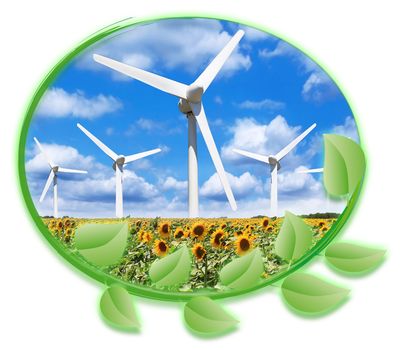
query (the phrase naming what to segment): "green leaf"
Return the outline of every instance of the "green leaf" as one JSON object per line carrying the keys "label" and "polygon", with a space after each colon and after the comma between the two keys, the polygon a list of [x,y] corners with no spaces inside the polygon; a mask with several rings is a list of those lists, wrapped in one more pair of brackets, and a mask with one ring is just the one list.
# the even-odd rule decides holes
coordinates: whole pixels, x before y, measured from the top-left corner
{"label": "green leaf", "polygon": [[353,193],[363,178],[365,170],[365,157],[363,151],[359,145],[352,140],[344,136],[329,134],[325,134],[324,137],[325,150],[324,173],[323,175],[325,188],[328,193],[335,196],[341,196]]}
{"label": "green leaf", "polygon": [[309,226],[299,217],[287,211],[286,211],[283,223],[275,243],[275,253],[282,258],[291,262],[296,260],[303,256],[307,250],[311,247],[313,240],[313,235]]}
{"label": "green leaf", "polygon": [[117,263],[121,257],[126,247],[128,234],[128,223],[117,223],[115,224],[87,224],[78,228],[75,234],[75,245],[81,255],[90,262],[100,266],[105,266]]}
{"label": "green leaf", "polygon": [[100,309],[103,316],[106,320],[108,322],[114,326],[128,330],[138,330],[140,326],[134,307],[132,299],[130,295],[124,288],[117,286],[112,286],[105,291],[102,296],[100,302]]}
{"label": "green leaf", "polygon": [[191,261],[188,248],[184,246],[175,252],[163,258],[154,261],[150,268],[149,274],[152,281],[158,286],[171,286],[180,284],[188,281],[191,269]]}
{"label": "green leaf", "polygon": [[221,308],[221,306],[209,298],[201,296],[202,297],[195,297],[185,305],[184,316],[186,324],[193,330],[197,332],[210,335],[222,333],[229,330],[239,322]]}
{"label": "green leaf", "polygon": [[259,280],[264,270],[263,262],[261,252],[257,247],[251,252],[243,257],[237,258],[232,261],[223,267],[220,273],[220,280],[222,284],[227,286],[231,288],[241,289],[250,287],[256,284]]}
{"label": "green leaf", "polygon": [[292,307],[302,312],[311,313],[320,313],[328,310],[338,305],[346,298],[349,293],[349,290],[338,287],[310,274],[302,273],[294,273],[285,279],[281,287],[282,293],[287,303]]}
{"label": "green leaf", "polygon": [[385,250],[369,248],[350,243],[338,242],[340,243],[335,243],[328,247],[325,253],[325,256],[328,262],[335,267],[345,272],[363,272],[375,267],[380,264],[385,254]]}

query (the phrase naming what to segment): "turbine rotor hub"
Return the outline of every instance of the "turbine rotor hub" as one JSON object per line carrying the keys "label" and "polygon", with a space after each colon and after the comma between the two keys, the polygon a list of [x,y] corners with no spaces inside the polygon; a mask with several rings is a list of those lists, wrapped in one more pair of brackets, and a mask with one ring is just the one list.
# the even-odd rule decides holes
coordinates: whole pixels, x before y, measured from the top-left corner
{"label": "turbine rotor hub", "polygon": [[269,164],[270,164],[272,169],[274,169],[275,166],[277,166],[277,170],[280,170],[281,166],[279,161],[273,156],[269,156],[268,161],[269,159]]}
{"label": "turbine rotor hub", "polygon": [[204,91],[203,87],[195,85],[190,85],[187,90],[186,93],[187,100],[193,103],[197,103],[201,101],[201,97],[202,97]]}
{"label": "turbine rotor hub", "polygon": [[112,166],[115,171],[116,171],[116,166],[118,166],[120,168],[124,165],[125,161],[125,157],[123,155],[119,155],[115,162],[114,162]]}
{"label": "turbine rotor hub", "polygon": [[59,169],[59,166],[57,165],[53,167],[52,166],[52,171],[55,173],[57,173]]}

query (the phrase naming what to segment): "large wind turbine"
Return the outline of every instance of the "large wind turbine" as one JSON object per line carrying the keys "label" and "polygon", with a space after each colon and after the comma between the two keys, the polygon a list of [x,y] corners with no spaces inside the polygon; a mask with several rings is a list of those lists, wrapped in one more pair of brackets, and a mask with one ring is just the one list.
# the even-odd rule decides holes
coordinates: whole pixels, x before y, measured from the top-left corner
{"label": "large wind turbine", "polygon": [[196,122],[198,124],[217,172],[220,180],[232,209],[236,210],[237,206],[220,157],[208,124],[202,103],[202,97],[205,92],[245,33],[240,29],[230,40],[222,50],[212,61],[196,80],[190,85],[183,84],[166,78],[114,60],[100,55],[94,54],[93,58],[97,62],[126,75],[179,98],[179,110],[187,116],[188,122],[188,195],[189,217],[196,217],[199,215],[198,208],[198,168],[197,155]]}
{"label": "large wind turbine", "polygon": [[121,218],[123,217],[123,191],[122,187],[123,177],[123,169],[124,165],[134,161],[148,156],[157,153],[162,150],[159,148],[131,155],[126,156],[117,154],[108,147],[103,143],[96,137],[81,125],[82,124],[77,123],[77,127],[81,130],[107,155],[114,161],[112,166],[115,172],[116,190],[116,217]]}
{"label": "large wind turbine", "polygon": [[261,155],[254,153],[242,150],[237,149],[233,149],[233,151],[244,156],[266,163],[271,167],[271,188],[270,192],[271,206],[271,216],[277,216],[278,200],[278,191],[277,184],[278,172],[281,168],[280,164],[280,160],[286,156],[293,149],[316,127],[315,123],[306,130],[275,155]]}
{"label": "large wind turbine", "polygon": [[44,156],[47,162],[51,169],[46,183],[41,195],[39,202],[42,202],[53,181],[53,209],[54,213],[53,215],[55,218],[58,217],[58,202],[57,179],[57,173],[77,173],[86,174],[87,171],[64,168],[57,165],[50,159],[44,150],[42,146],[36,137],[34,137],[34,141],[35,141],[39,149]]}

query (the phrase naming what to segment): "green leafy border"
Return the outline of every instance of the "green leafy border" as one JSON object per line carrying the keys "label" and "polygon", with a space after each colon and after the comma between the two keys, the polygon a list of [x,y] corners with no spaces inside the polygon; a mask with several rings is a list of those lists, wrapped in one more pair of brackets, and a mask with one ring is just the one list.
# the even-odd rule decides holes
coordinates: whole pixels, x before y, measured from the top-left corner
{"label": "green leafy border", "polygon": [[[31,120],[39,102],[48,87],[69,62],[86,48],[107,36],[134,25],[140,25],[166,19],[199,18],[223,20],[255,28],[275,36],[294,46],[318,64],[332,79],[341,91],[339,85],[326,69],[297,45],[270,30],[265,27],[234,18],[230,19],[224,15],[194,14],[175,14],[148,18],[140,20],[132,18],[125,19],[102,29],[81,42],[54,66],[38,86],[26,110],[19,135],[18,148],[18,177],[23,198],[29,213],[39,230],[54,249],[71,264],[86,275],[106,285],[118,284],[124,287],[132,294],[148,298],[167,301],[187,301],[197,296],[206,296],[214,299],[218,299],[237,296],[254,291],[279,281],[300,268],[316,256],[335,238],[350,216],[358,200],[364,179],[349,199],[347,206],[328,232],[325,237],[320,240],[314,248],[297,261],[287,270],[274,275],[273,278],[265,280],[258,284],[241,290],[186,292],[170,292],[132,284],[111,276],[90,265],[78,256],[63,247],[61,243],[53,238],[49,233],[34,205],[29,190],[25,170],[25,150],[27,135]],[[344,96],[351,109],[351,104],[343,92]]]}

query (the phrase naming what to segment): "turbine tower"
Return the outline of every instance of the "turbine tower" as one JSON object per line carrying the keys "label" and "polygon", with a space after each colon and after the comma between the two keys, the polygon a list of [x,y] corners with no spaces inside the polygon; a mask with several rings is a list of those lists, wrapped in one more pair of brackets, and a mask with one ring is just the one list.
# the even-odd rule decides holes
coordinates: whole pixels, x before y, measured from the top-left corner
{"label": "turbine tower", "polygon": [[280,164],[280,160],[282,159],[302,141],[316,126],[315,123],[306,130],[275,155],[262,155],[242,150],[237,149],[233,149],[233,151],[244,156],[263,162],[269,165],[271,169],[271,186],[270,193],[271,207],[270,211],[272,216],[277,216],[278,202],[278,172],[281,168]]}
{"label": "turbine tower", "polygon": [[202,97],[205,92],[233,51],[245,33],[240,29],[230,40],[226,45],[201,74],[191,85],[186,85],[123,63],[97,54],[92,55],[95,61],[112,69],[151,86],[179,98],[179,110],[187,116],[188,122],[188,203],[189,217],[199,217],[198,183],[197,137],[196,130],[196,122],[199,127],[230,205],[233,210],[237,209],[236,202],[210,129],[204,110],[202,102]]}
{"label": "turbine tower", "polygon": [[50,167],[50,172],[47,181],[40,197],[39,202],[43,202],[44,198],[50,187],[53,181],[53,214],[54,218],[58,217],[58,192],[57,183],[58,173],[74,173],[87,174],[87,171],[73,169],[65,168],[59,166],[54,163],[48,156],[44,150],[42,146],[36,137],[34,137],[34,141],[35,141],[39,149],[44,156],[47,162]]}
{"label": "turbine tower", "polygon": [[157,153],[162,150],[159,148],[127,156],[117,154],[108,147],[96,137],[81,125],[82,124],[77,123],[77,127],[82,131],[107,155],[114,161],[112,167],[115,171],[116,193],[115,202],[116,200],[116,217],[121,218],[123,217],[123,184],[122,186],[123,178],[123,169],[124,165],[134,161],[148,156]]}

